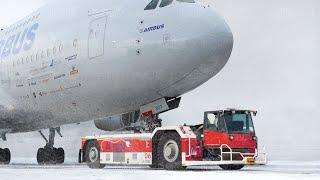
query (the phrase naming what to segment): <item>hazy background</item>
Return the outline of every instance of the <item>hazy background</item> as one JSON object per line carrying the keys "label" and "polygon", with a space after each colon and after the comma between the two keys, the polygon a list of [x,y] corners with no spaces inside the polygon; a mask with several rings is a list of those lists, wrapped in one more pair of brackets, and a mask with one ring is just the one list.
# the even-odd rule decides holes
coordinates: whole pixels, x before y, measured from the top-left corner
{"label": "hazy background", "polygon": [[[257,109],[259,113],[255,120],[255,124],[260,144],[265,146],[271,160],[297,160],[320,161],[320,108],[320,84],[320,73],[318,69],[320,65],[320,37],[320,1],[315,0],[205,0],[211,2],[212,6],[225,17],[234,34],[235,41],[234,50],[228,64],[216,77],[197,89],[183,96],[181,107],[162,116],[166,124],[174,125],[183,123],[194,124],[202,121],[203,111],[219,109],[229,107]],[[5,27],[42,5],[45,1],[39,0],[0,0],[0,27]],[[14,157],[21,157],[26,156],[35,158],[36,150],[45,144],[37,133],[27,133],[8,136],[8,142],[0,142],[2,147],[10,147]],[[62,128],[65,138],[57,138],[57,146],[63,146],[71,160],[75,160],[80,141],[79,136],[86,135],[96,132],[93,123],[89,122],[81,125],[69,125]]]}

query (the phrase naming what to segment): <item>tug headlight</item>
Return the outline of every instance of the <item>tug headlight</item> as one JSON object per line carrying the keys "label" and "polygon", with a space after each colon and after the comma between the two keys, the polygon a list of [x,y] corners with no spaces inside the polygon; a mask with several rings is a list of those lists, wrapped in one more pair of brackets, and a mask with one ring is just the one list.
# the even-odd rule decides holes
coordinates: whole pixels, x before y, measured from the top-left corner
{"label": "tug headlight", "polygon": [[253,141],[257,141],[257,136],[253,136],[252,139]]}
{"label": "tug headlight", "polygon": [[229,140],[232,141],[236,138],[232,135],[229,135]]}

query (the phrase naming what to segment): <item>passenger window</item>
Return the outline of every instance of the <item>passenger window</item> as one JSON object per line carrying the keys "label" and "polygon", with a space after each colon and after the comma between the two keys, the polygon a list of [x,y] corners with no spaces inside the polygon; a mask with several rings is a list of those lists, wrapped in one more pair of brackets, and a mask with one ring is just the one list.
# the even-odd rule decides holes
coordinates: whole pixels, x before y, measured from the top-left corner
{"label": "passenger window", "polygon": [[30,57],[30,62],[33,62],[34,58],[34,57],[33,53]]}
{"label": "passenger window", "polygon": [[56,47],[54,47],[53,50],[53,55],[57,54],[56,53]]}
{"label": "passenger window", "polygon": [[74,39],[73,43],[73,47],[76,48],[77,46],[78,40],[76,39]]}
{"label": "passenger window", "polygon": [[159,2],[159,0],[152,0],[145,8],[144,10],[151,10],[156,8]]}
{"label": "passenger window", "polygon": [[39,51],[36,55],[36,61],[38,61],[40,57],[39,56]]}
{"label": "passenger window", "polygon": [[163,7],[167,6],[171,4],[172,4],[173,0],[162,0],[159,6],[160,8]]}
{"label": "passenger window", "polygon": [[47,49],[47,57],[50,57],[50,49]]}
{"label": "passenger window", "polygon": [[63,45],[61,43],[59,46],[59,52],[61,53],[63,49]]}
{"label": "passenger window", "polygon": [[41,57],[42,59],[45,58],[45,53],[42,49],[41,53]]}

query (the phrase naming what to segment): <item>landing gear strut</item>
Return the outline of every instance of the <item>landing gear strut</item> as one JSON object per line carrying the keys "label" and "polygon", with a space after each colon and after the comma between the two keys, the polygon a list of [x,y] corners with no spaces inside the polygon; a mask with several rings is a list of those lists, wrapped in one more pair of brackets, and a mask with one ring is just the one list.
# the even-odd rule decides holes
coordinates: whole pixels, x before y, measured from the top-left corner
{"label": "landing gear strut", "polygon": [[146,132],[153,132],[157,127],[161,127],[162,125],[162,121],[159,117],[159,115],[154,115],[150,114],[148,115],[143,115],[142,114],[141,119],[144,124],[144,128]]}
{"label": "landing gear strut", "polygon": [[65,153],[63,148],[55,148],[54,145],[55,132],[56,132],[62,137],[61,133],[60,132],[60,128],[50,128],[49,131],[49,140],[47,139],[41,131],[39,131],[40,135],[43,137],[46,142],[46,146],[43,148],[39,148],[37,152],[37,160],[38,164],[42,165],[45,164],[60,164],[64,163],[65,157]]}

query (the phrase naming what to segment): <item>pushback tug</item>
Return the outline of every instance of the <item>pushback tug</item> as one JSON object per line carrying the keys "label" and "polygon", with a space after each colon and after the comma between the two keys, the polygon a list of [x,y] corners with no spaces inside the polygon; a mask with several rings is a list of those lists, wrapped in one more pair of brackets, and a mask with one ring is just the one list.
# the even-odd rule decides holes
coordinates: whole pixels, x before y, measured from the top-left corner
{"label": "pushback tug", "polygon": [[79,155],[79,162],[86,162],[90,168],[103,168],[107,165],[148,165],[152,168],[163,168],[169,170],[179,170],[184,169],[189,166],[219,166],[225,170],[240,170],[246,165],[267,164],[266,154],[259,154],[257,150],[257,137],[255,133],[252,116],[256,116],[257,111],[247,110],[228,109],[216,111],[208,111],[204,113],[204,119],[202,124],[191,126],[184,125],[180,126],[156,127],[152,132],[148,133],[134,132],[136,133],[123,133],[99,136],[90,136],[82,138],[82,143]]}

